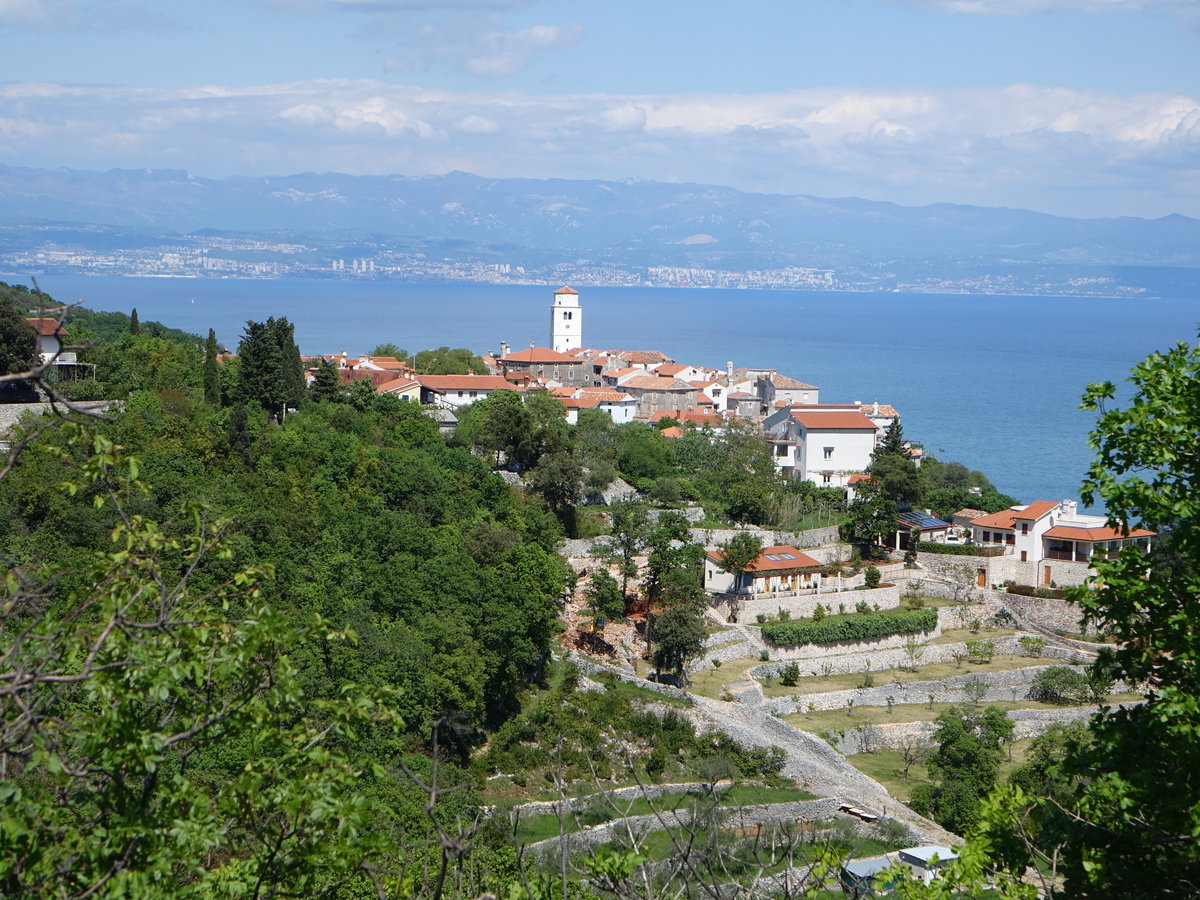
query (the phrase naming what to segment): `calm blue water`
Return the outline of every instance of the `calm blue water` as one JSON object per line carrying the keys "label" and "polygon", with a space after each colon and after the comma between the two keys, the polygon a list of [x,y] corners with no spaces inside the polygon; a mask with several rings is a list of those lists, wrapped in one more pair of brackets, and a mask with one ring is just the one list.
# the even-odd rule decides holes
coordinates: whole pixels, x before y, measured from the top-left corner
{"label": "calm blue water", "polygon": [[[1088,382],[1125,379],[1130,367],[1151,351],[1195,338],[1200,302],[940,295],[679,289],[581,288],[585,342],[590,346],[659,349],[683,362],[717,366],[763,366],[820,386],[822,402],[875,401],[892,404],[901,412],[907,438],[920,441],[942,460],[957,460],[987,473],[1000,489],[1025,501],[1074,497],[1091,455],[1085,443],[1092,419],[1076,407]],[[445,345],[492,351],[505,339],[515,348],[549,343],[550,286],[433,285],[355,282],[47,277],[38,282],[52,296],[103,310],[138,311],[142,321],[153,319],[201,334],[214,327],[223,344],[235,348],[245,320],[286,315],[293,323],[303,353],[347,351],[355,355],[387,340],[411,351]]]}

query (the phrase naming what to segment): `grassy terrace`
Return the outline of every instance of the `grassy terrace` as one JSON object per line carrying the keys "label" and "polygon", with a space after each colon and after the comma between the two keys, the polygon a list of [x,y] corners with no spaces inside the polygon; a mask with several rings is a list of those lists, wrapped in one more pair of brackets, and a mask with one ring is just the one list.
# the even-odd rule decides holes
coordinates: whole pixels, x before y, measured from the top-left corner
{"label": "grassy terrace", "polygon": [[[557,815],[545,814],[522,817],[517,824],[516,837],[519,843],[532,843],[554,837],[560,833],[567,833],[630,816],[646,815],[655,811],[690,810],[707,801],[705,796],[698,792],[682,792],[664,795],[651,801],[641,797],[626,801],[599,793],[576,811],[565,814],[561,826]],[[802,801],[816,799],[814,795],[794,787],[775,787],[743,783],[720,790],[718,796],[722,807],[728,809],[746,806]]]}
{"label": "grassy terrace", "polygon": [[[879,687],[891,684],[897,685],[925,681],[937,681],[956,676],[965,676],[975,673],[1000,672],[1047,665],[1062,661],[1022,656],[996,656],[987,663],[977,663],[963,662],[960,668],[954,661],[922,665],[915,671],[896,669],[872,671],[874,686]],[[794,694],[809,694],[860,688],[865,674],[860,672],[819,676],[802,676],[793,687],[782,686],[776,677],[772,684],[764,686],[764,694],[769,697],[790,696]]]}
{"label": "grassy terrace", "polygon": [[[915,763],[910,767],[908,781],[903,780],[903,764],[899,750],[882,749],[873,753],[852,755],[847,758],[857,769],[880,783],[899,801],[909,802],[912,790],[918,783],[931,781],[926,766],[922,763]],[[1005,748],[1005,756],[1001,763],[999,781],[1003,783],[1014,768],[1024,762],[1032,739],[1023,739],[1015,742]]]}
{"label": "grassy terrace", "polygon": [[[914,722],[933,721],[941,712],[965,706],[965,703],[937,703],[905,704],[897,703],[890,712],[886,706],[855,706],[848,712],[847,708],[792,714],[782,720],[801,730],[816,733],[832,729],[846,729],[869,725],[879,725]],[[1006,700],[992,700],[979,704],[1007,712],[1018,710],[1058,710],[1066,707],[1038,701],[1019,699],[1014,701]],[[1107,702],[1114,704],[1120,702],[1137,700],[1138,696],[1131,694],[1112,695]]]}

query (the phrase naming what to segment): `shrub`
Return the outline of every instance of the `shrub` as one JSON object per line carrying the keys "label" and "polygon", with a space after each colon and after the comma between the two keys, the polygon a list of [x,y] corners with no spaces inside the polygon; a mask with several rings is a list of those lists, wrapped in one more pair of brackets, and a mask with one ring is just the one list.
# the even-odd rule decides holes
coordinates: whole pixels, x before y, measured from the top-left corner
{"label": "shrub", "polygon": [[759,624],[763,624],[766,620],[766,615],[763,613],[757,613],[756,616],[756,620]]}
{"label": "shrub", "polygon": [[818,603],[815,608],[812,617],[812,622],[821,622],[826,617],[827,612],[824,606],[820,603]]}
{"label": "shrub", "polygon": [[[760,652],[760,661],[769,661],[769,651],[765,649]],[[764,627],[764,634],[766,630]]]}
{"label": "shrub", "polygon": [[797,663],[793,662],[784,668],[780,675],[780,683],[784,686],[795,686],[800,676],[799,667]]}
{"label": "shrub", "polygon": [[865,586],[869,589],[873,589],[878,587],[880,583],[881,577],[879,569],[873,565],[867,567],[865,571]]}
{"label": "shrub", "polygon": [[1027,694],[1030,699],[1062,705],[1081,703],[1088,699],[1092,692],[1086,675],[1075,668],[1064,666],[1054,666],[1041,671],[1035,677]]}
{"label": "shrub", "polygon": [[1018,639],[1018,643],[1021,653],[1026,656],[1033,657],[1040,657],[1045,650],[1046,642],[1044,638],[1027,636],[1023,636]]}
{"label": "shrub", "polygon": [[876,639],[898,634],[914,634],[935,629],[938,618],[936,609],[892,610],[877,613],[830,616],[788,622],[768,623],[762,629],[764,638],[779,646],[790,646],[809,643],[830,643],[835,641]]}
{"label": "shrub", "polygon": [[980,664],[989,662],[995,654],[995,645],[993,641],[967,640],[965,646],[968,661]]}
{"label": "shrub", "polygon": [[868,614],[871,610],[870,606],[864,601],[859,601],[856,605],[855,609],[856,613],[861,614]]}

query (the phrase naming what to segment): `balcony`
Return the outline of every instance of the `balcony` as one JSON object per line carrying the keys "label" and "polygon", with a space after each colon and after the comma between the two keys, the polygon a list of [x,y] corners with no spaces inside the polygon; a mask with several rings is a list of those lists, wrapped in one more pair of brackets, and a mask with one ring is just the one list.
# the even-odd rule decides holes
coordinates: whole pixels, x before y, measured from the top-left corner
{"label": "balcony", "polygon": [[1087,554],[1081,551],[1075,551],[1056,549],[1046,549],[1044,558],[1048,559],[1075,562],[1089,562],[1089,558]]}

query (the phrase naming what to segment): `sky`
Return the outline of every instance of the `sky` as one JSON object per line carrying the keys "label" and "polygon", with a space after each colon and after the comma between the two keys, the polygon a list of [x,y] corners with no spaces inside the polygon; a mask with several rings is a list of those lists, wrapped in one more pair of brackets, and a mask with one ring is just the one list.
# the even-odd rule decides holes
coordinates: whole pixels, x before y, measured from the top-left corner
{"label": "sky", "polygon": [[207,177],[328,172],[422,175],[461,170],[487,177],[630,179],[720,184],[757,192],[873,199],[915,206],[941,202],[1018,207],[1077,217],[1200,215],[1200,0],[416,0],[0,0],[0,165],[74,169],[171,168]]}

